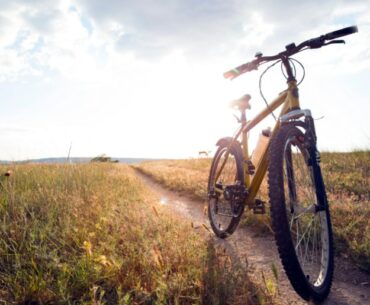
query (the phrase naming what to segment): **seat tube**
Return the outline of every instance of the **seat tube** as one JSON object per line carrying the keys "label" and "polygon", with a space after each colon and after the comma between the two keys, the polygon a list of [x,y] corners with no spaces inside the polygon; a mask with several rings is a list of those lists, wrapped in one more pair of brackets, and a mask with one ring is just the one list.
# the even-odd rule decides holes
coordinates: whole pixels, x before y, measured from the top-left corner
{"label": "seat tube", "polygon": [[247,188],[250,186],[250,178],[248,169],[248,165],[246,161],[249,159],[248,140],[248,133],[244,128],[247,122],[245,112],[242,113],[241,121],[243,130],[242,135],[242,141],[243,161],[243,171],[245,184]]}

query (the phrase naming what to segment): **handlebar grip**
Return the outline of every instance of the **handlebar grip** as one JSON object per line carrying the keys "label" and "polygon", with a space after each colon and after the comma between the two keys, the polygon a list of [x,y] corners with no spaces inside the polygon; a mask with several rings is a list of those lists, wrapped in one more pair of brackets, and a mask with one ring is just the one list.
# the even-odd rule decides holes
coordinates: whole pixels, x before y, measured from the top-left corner
{"label": "handlebar grip", "polygon": [[233,69],[228,71],[223,74],[224,78],[232,80],[233,79],[241,75],[244,71],[245,67],[247,64],[243,64]]}
{"label": "handlebar grip", "polygon": [[352,34],[358,32],[358,30],[357,26],[352,26],[328,33],[324,35],[323,35],[325,40],[330,40],[338,38],[344,36]]}
{"label": "handlebar grip", "polygon": [[257,69],[257,68],[256,64],[252,61],[239,66],[233,69],[228,71],[223,74],[224,78],[232,80],[233,79],[239,76],[244,73]]}
{"label": "handlebar grip", "polygon": [[234,69],[228,71],[223,74],[223,75],[225,79],[229,79],[231,80],[237,77],[242,74],[239,70],[238,68],[234,68]]}

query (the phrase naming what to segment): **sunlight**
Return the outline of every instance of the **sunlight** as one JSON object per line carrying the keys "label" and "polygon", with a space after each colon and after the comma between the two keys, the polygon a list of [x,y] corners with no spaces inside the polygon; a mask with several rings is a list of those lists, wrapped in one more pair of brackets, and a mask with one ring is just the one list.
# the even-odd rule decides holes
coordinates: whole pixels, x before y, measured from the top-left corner
{"label": "sunlight", "polygon": [[[258,77],[264,70],[246,74],[232,82],[223,79],[222,73],[252,59],[256,51],[267,53],[278,51],[293,40],[299,41],[338,27],[349,20],[358,23],[361,32],[351,38],[351,45],[333,47],[298,56],[308,69],[305,81],[300,87],[303,107],[311,108],[316,117],[325,116],[325,121],[317,123],[326,137],[324,148],[345,150],[368,146],[369,121],[366,117],[368,106],[363,84],[368,77],[369,30],[367,5],[345,5],[346,9],[334,4],[325,23],[312,23],[323,15],[314,8],[311,12],[312,18],[303,22],[299,28],[292,27],[292,21],[278,19],[287,12],[272,12],[262,5],[248,5],[248,9],[235,10],[227,4],[223,9],[208,11],[207,7],[195,12],[194,19],[190,19],[174,7],[144,9],[141,4],[130,4],[140,18],[134,18],[124,10],[106,5],[103,11],[99,5],[66,0],[47,3],[42,7],[24,1],[16,5],[3,5],[0,11],[1,28],[0,33],[0,82],[2,118],[1,125],[3,148],[1,152],[3,159],[18,159],[65,155],[71,142],[75,143],[72,152],[73,156],[92,156],[104,153],[114,156],[163,157],[181,158],[196,157],[199,151],[214,151],[216,142],[220,137],[231,136],[238,126],[228,106],[228,102],[247,93],[252,96],[252,108],[247,114],[249,119],[266,106],[259,94]],[[349,130],[339,132],[353,142],[331,136],[331,128],[348,100],[356,100],[358,107],[353,108],[351,127],[361,131],[348,137]],[[287,86],[278,68],[264,79],[263,91],[269,101]],[[250,142],[252,148],[260,131],[255,130],[251,133]],[[30,130],[26,133],[10,131],[7,126]],[[260,130],[274,124],[270,119],[256,128]],[[332,86],[330,81],[323,91],[322,80],[335,79]],[[332,103],[322,104],[322,100],[335,100],[335,110]],[[313,8],[308,3],[305,8]],[[335,87],[346,88],[339,91]]]}

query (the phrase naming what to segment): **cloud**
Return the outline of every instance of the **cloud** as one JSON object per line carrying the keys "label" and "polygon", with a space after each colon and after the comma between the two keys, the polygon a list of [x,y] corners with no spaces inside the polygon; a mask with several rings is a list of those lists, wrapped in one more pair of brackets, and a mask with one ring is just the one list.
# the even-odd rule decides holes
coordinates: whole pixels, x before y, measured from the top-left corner
{"label": "cloud", "polygon": [[[359,25],[360,33],[350,37],[346,46],[333,46],[315,51],[301,53],[298,58],[307,66],[307,100],[314,100],[312,89],[322,85],[313,82],[339,75],[344,76],[354,75],[360,71],[366,76],[370,66],[370,52],[369,3],[365,1],[310,1],[206,0],[202,1],[190,0],[135,1],[119,0],[102,1],[98,0],[24,0],[0,1],[0,84],[3,88],[3,105],[9,114],[9,121],[4,123],[15,124],[20,118],[25,126],[48,126],[48,130],[59,131],[58,136],[52,136],[57,142],[68,129],[68,136],[63,135],[68,145],[71,137],[76,133],[81,140],[90,131],[92,143],[97,143],[113,130],[136,131],[130,142],[135,143],[139,137],[147,137],[147,131],[140,130],[145,122],[155,136],[153,141],[172,133],[178,135],[188,148],[192,147],[190,141],[213,142],[217,127],[220,134],[225,132],[227,126],[233,127],[232,123],[225,123],[225,112],[224,101],[245,93],[245,83],[256,80],[257,74],[249,75],[231,84],[224,82],[221,76],[223,70],[252,59],[257,50],[269,55],[282,50],[287,43],[301,41],[355,23]],[[204,117],[223,122],[205,131],[201,139],[198,135],[204,130]],[[275,89],[275,81],[270,79],[265,87]],[[158,156],[166,150],[157,143],[152,144],[158,148]],[[189,126],[189,117],[193,129],[198,131],[190,136],[191,129],[181,126]],[[96,139],[97,121],[101,132],[100,139]],[[338,99],[349,100],[349,92],[346,96],[338,95]],[[257,85],[255,92],[249,92],[257,98]],[[179,151],[185,148],[178,143]],[[136,149],[143,149],[138,142]],[[162,145],[175,146],[170,142]],[[15,144],[21,143],[11,137]],[[12,86],[7,87],[9,81],[13,82]],[[212,107],[212,118],[208,114]],[[167,128],[178,124],[178,128]],[[23,111],[23,117],[18,114]]]}
{"label": "cloud", "polygon": [[[98,24],[105,29],[112,21],[121,25],[122,31],[116,45],[121,50],[135,50],[141,55],[146,56],[167,51],[177,47],[193,55],[197,54],[218,55],[223,52],[238,49],[245,51],[246,45],[252,47],[261,44],[266,38],[270,38],[269,44],[281,43],[281,38],[285,36],[296,38],[301,31],[322,24],[326,24],[332,13],[337,12],[342,3],[334,0],[328,1],[256,1],[252,0],[248,1],[182,1],[178,0],[166,1],[125,1],[117,0],[109,1],[109,5],[98,0],[79,0],[79,4],[82,10],[87,11],[90,17]],[[257,36],[250,33],[256,33],[255,27],[261,29]],[[246,41],[249,43],[240,45],[238,41]],[[261,25],[269,25],[262,29]]]}
{"label": "cloud", "polygon": [[[0,5],[0,81],[14,81],[24,76],[46,76],[52,72],[56,72],[65,76],[70,75],[80,79],[91,74],[91,69],[86,69],[94,66],[94,62],[91,58],[90,51],[92,47],[86,27],[82,24],[81,17],[77,11],[73,10],[69,1],[14,1],[12,5]],[[85,71],[83,76],[81,71]]]}
{"label": "cloud", "polygon": [[[298,41],[334,28],[333,23],[340,23],[351,19],[364,23],[369,14],[369,5],[361,1],[295,1],[287,0],[283,2],[271,1],[242,0],[220,1],[198,1],[166,0],[153,2],[148,0],[136,1],[113,0],[104,2],[97,0],[65,0],[53,1],[40,0],[36,1],[12,1],[0,2],[0,54],[3,59],[0,63],[0,76],[2,80],[15,79],[19,76],[30,74],[35,76],[45,74],[53,71],[76,80],[100,78],[101,71],[113,66],[112,58],[132,56],[136,60],[143,60],[147,62],[157,61],[177,50],[181,50],[187,58],[194,62],[217,61],[221,58],[230,62],[249,57],[257,51],[262,50],[266,54],[279,51],[286,44],[292,41]],[[358,47],[358,56],[368,55],[368,48]]]}
{"label": "cloud", "polygon": [[24,127],[14,126],[0,126],[0,134],[8,134],[10,135],[16,133],[21,133],[33,131],[29,129]]}
{"label": "cloud", "polygon": [[227,45],[229,39],[243,33],[242,21],[243,14],[237,14],[238,8],[236,3],[242,1],[230,1],[226,3],[222,1],[165,1],[155,3],[150,1],[110,1],[108,6],[99,1],[79,1],[79,6],[94,20],[95,24],[100,26],[103,30],[108,32],[112,22],[121,25],[122,31],[116,44],[117,48],[122,51],[128,51],[133,50],[137,51],[139,56],[151,56],[151,54],[157,54],[169,52],[174,49],[181,49],[193,55],[205,53],[212,54],[217,40],[222,45],[224,38]]}

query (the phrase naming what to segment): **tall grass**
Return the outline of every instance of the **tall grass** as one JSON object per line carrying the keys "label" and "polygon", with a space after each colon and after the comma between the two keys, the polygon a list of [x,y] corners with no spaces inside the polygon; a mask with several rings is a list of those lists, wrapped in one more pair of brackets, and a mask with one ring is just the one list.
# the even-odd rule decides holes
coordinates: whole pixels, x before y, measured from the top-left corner
{"label": "tall grass", "polygon": [[[90,164],[86,165],[18,165],[12,167],[13,174],[9,177],[2,176],[0,186],[0,303],[9,304],[201,304],[210,300],[215,304],[234,303],[237,283],[245,282],[244,303],[254,304],[255,300],[250,296],[261,290],[251,284],[246,275],[236,277],[224,268],[212,268],[219,265],[219,258],[213,255],[214,249],[207,234],[199,234],[193,231],[189,224],[168,213],[158,205],[155,198],[135,176],[129,166],[108,164]],[[223,299],[217,298],[217,293],[226,287],[230,293]],[[236,278],[234,284],[220,281],[219,278]],[[1,166],[0,171],[4,172],[8,167]],[[209,277],[210,267],[214,276]]]}
{"label": "tall grass", "polygon": [[[370,155],[370,151],[359,151],[351,153],[323,153],[321,165],[323,170],[327,193],[330,204],[337,253],[351,257],[354,262],[362,268],[370,273]],[[208,175],[211,163],[211,159],[200,159],[198,160],[175,160],[143,163],[135,166],[142,172],[152,177],[159,182],[172,189],[205,201],[206,197]],[[269,224],[269,215],[252,215],[248,210],[242,223],[257,227],[259,232],[267,232],[271,231]],[[268,203],[267,185],[264,180],[258,196]]]}
{"label": "tall grass", "polygon": [[337,252],[341,253],[346,256],[350,256],[356,264],[370,273],[370,151],[357,151],[350,153],[322,153],[322,165],[329,201],[331,204],[332,219],[336,240]]}
{"label": "tall grass", "polygon": [[211,159],[207,158],[201,158],[203,159],[180,160],[151,161],[138,164],[133,166],[135,168],[171,190],[176,191],[195,199],[200,200],[205,200],[207,197],[207,189],[208,177],[211,164]]}

